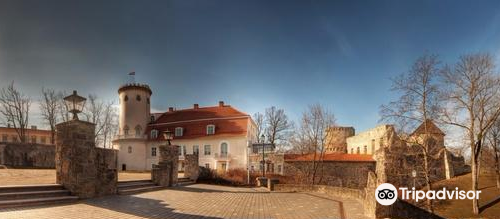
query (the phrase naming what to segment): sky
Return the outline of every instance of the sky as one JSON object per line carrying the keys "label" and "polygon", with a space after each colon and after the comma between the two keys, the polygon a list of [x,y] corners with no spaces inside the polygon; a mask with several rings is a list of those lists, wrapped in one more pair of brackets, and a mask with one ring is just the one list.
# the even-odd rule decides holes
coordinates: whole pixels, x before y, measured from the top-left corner
{"label": "sky", "polygon": [[[35,100],[40,99],[40,90],[44,87],[70,92],[76,90],[83,95],[94,94],[107,101],[118,103],[117,87],[130,80],[128,73],[135,70],[137,82],[149,84],[153,91],[152,104],[153,111],[165,111],[168,107],[187,108],[198,102],[202,106],[216,105],[219,99],[251,115],[270,106],[282,107],[291,119],[297,120],[308,105],[320,103],[334,113],[339,125],[354,126],[357,132],[371,128],[379,123],[379,106],[397,98],[391,90],[390,78],[407,71],[416,58],[425,54],[437,54],[444,63],[454,63],[460,55],[486,51],[497,57],[500,46],[500,1],[435,1],[360,1],[308,1],[276,0],[268,1],[248,0],[112,1],[51,1],[0,0],[0,86],[4,87],[13,81],[18,88]],[[36,108],[33,108],[33,123],[39,122]]]}

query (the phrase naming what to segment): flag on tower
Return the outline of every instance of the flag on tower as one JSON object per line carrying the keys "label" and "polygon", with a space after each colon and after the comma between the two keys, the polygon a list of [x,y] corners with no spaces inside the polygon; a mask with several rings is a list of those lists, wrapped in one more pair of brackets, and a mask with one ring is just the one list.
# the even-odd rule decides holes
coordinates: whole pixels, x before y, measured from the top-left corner
{"label": "flag on tower", "polygon": [[135,71],[133,71],[128,74],[129,75],[135,75]]}

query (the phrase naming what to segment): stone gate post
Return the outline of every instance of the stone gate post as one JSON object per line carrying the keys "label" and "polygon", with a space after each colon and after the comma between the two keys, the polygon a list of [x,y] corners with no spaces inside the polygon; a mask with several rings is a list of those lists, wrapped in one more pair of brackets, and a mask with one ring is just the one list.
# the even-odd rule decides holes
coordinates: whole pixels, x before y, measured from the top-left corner
{"label": "stone gate post", "polygon": [[198,179],[199,173],[199,155],[195,154],[186,154],[184,159],[185,165],[184,177],[188,178],[191,180],[195,181]]}
{"label": "stone gate post", "polygon": [[117,152],[116,150],[96,148],[95,139],[95,124],[83,121],[75,120],[62,123],[56,125],[56,154],[55,158],[56,172],[56,179],[57,183],[62,185],[73,194],[83,198],[88,198],[110,194],[116,194],[117,182],[117,166],[116,162]]}
{"label": "stone gate post", "polygon": [[153,182],[160,186],[173,186],[177,184],[178,176],[178,153],[179,149],[177,145],[160,145],[159,148],[160,155],[159,159],[159,163],[152,169],[151,176]]}

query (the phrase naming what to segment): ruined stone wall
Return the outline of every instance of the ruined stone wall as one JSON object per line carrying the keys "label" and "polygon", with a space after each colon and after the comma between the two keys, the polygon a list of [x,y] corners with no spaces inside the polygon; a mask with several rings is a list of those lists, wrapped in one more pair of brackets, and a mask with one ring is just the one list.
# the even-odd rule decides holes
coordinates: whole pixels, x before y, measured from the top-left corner
{"label": "ruined stone wall", "polygon": [[[356,162],[334,161],[325,161],[318,165],[315,181],[316,184],[359,189],[364,188],[366,185],[368,177],[368,172],[375,171],[376,166],[375,162]],[[285,161],[284,170],[284,175],[289,176],[293,176],[294,184],[308,184],[310,181],[310,177],[312,169],[313,161]]]}
{"label": "ruined stone wall", "polygon": [[338,152],[345,153],[347,152],[347,144],[346,140],[347,138],[355,135],[355,129],[352,127],[341,127],[338,126],[334,127],[330,127],[327,131],[327,138],[326,140],[327,144],[325,148],[326,153]]}
{"label": "ruined stone wall", "polygon": [[55,168],[55,146],[53,145],[40,144],[24,143],[9,143],[0,143],[0,164],[8,166],[19,167],[51,168]]}
{"label": "ruined stone wall", "polygon": [[56,140],[56,181],[74,194],[82,198],[88,198],[111,194],[116,194],[117,182],[117,157],[118,151],[113,149],[95,148],[95,125],[91,123],[80,121],[71,121],[57,125]]}

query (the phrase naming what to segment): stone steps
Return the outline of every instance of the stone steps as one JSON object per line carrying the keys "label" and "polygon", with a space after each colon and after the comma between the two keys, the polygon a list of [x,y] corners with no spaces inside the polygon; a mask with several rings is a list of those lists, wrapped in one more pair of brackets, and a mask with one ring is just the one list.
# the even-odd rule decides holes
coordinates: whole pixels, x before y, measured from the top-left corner
{"label": "stone steps", "polygon": [[177,186],[184,186],[194,184],[196,183],[192,180],[188,178],[184,177],[180,178],[178,178]]}
{"label": "stone steps", "polygon": [[40,205],[68,202],[75,201],[79,199],[77,196],[72,196],[70,192],[61,185],[55,184],[50,184],[46,185],[33,185],[11,186],[0,186],[0,208],[13,207],[20,207]]}
{"label": "stone steps", "polygon": [[118,182],[118,194],[123,195],[128,195],[146,192],[159,190],[165,188],[157,185],[150,180],[135,180],[133,181],[126,181]]}

